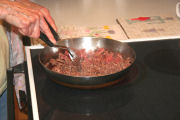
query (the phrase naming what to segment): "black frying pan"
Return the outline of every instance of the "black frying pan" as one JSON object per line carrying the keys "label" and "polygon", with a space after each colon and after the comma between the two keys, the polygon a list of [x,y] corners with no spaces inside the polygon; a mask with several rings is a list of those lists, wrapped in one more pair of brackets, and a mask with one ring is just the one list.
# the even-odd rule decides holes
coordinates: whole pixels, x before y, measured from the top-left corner
{"label": "black frying pan", "polygon": [[120,79],[117,78],[123,77],[124,74],[128,71],[129,71],[134,62],[136,58],[136,56],[135,52],[127,43],[123,43],[115,40],[104,38],[84,37],[81,38],[68,39],[66,40],[58,41],[58,44],[63,45],[67,47],[78,49],[93,50],[94,50],[97,48],[104,48],[113,51],[117,51],[123,54],[125,58],[126,57],[130,57],[133,60],[130,66],[127,68],[121,71],[115,73],[102,76],[78,76],[80,77],[74,76],[70,76],[58,73],[51,70],[47,68],[44,64],[45,63],[51,58],[57,56],[59,49],[55,47],[45,47],[41,53],[39,55],[39,61],[45,71],[50,79],[54,81],[59,84],[70,87],[79,88],[91,89],[94,88],[100,88],[108,86],[116,83],[119,82]]}

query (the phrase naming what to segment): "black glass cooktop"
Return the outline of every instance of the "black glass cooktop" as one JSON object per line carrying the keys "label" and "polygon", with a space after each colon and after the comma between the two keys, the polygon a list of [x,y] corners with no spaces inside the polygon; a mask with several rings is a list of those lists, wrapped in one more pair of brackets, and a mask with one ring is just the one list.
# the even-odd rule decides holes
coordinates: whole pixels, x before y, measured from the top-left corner
{"label": "black glass cooktop", "polygon": [[180,120],[180,40],[166,40],[162,41],[156,41],[140,42],[128,43],[135,51],[137,56],[136,61],[134,65],[129,72],[119,79],[122,79],[118,84],[104,88],[93,90],[83,90],[65,87],[57,84],[52,81],[48,78],[38,62],[37,56],[41,50],[39,49],[32,49],[31,51],[34,77],[37,99],[39,115],[40,120]]}

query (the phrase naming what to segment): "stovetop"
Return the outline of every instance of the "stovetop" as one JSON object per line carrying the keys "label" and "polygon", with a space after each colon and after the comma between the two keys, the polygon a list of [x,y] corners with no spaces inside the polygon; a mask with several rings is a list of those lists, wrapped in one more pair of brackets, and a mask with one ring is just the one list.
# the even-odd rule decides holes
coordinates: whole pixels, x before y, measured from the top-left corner
{"label": "stovetop", "polygon": [[[180,52],[180,40],[161,40],[159,41],[133,42],[128,44],[135,50],[137,56],[136,61],[131,70],[119,79],[122,79],[118,84],[104,88],[92,90],[86,90],[70,88],[59,85],[50,80],[45,73],[38,62],[38,55],[42,49],[30,49],[32,63],[33,79],[35,86],[35,95],[37,102],[38,119],[43,120],[101,120],[130,120],[134,119],[143,120],[180,120]],[[31,84],[30,85],[30,89],[32,104],[34,104],[33,102]],[[28,82],[33,80],[30,79]]]}

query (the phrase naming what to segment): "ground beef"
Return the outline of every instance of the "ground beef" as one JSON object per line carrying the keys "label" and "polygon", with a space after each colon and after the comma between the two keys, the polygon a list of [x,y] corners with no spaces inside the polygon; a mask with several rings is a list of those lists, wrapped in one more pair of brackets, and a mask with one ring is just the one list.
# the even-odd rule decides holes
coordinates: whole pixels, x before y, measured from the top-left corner
{"label": "ground beef", "polygon": [[131,58],[124,58],[122,54],[119,52],[113,52],[103,48],[98,48],[94,51],[91,51],[87,53],[86,53],[85,49],[77,50],[75,50],[76,53],[78,57],[78,58],[75,63],[70,59],[69,54],[68,52],[63,53],[59,53],[57,58],[52,58],[47,62],[44,65],[53,71],[58,72],[58,73],[73,76],[102,76],[114,73],[121,71],[126,68],[131,64],[132,60]]}

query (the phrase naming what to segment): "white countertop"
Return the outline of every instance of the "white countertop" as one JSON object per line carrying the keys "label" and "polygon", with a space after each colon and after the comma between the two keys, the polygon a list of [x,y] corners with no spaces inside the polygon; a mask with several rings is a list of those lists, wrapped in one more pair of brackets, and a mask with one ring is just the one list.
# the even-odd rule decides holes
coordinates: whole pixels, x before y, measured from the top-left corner
{"label": "white countertop", "polygon": [[114,23],[116,18],[119,17],[125,18],[130,17],[148,16],[155,15],[176,15],[175,11],[175,7],[177,2],[180,2],[180,0],[35,0],[33,1],[37,3],[44,6],[49,9],[52,16],[55,20],[57,26],[62,25],[72,24],[77,25],[97,25],[112,24]]}

